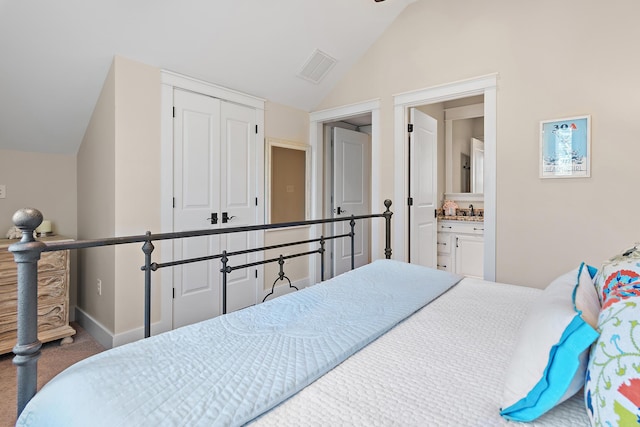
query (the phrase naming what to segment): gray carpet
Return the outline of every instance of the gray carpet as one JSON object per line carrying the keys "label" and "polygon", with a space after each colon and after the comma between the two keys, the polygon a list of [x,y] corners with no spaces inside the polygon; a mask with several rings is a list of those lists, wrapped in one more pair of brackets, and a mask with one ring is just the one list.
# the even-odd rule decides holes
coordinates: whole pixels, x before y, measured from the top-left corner
{"label": "gray carpet", "polygon": [[[71,326],[77,331],[73,343],[60,346],[60,340],[44,344],[42,348],[42,354],[38,362],[38,390],[47,382],[57,374],[74,363],[105,350],[89,334],[76,323],[72,322]],[[13,354],[0,355],[0,427],[15,426],[16,416],[16,369],[12,362]]]}

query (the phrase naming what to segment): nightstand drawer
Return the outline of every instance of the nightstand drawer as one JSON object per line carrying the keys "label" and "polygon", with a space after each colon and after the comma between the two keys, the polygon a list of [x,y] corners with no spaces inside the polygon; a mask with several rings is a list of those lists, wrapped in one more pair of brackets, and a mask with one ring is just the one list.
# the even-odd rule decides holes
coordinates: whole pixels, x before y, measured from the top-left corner
{"label": "nightstand drawer", "polygon": [[[38,274],[38,306],[62,303],[66,301],[68,290],[67,276],[65,271]],[[0,313],[17,313],[17,286],[15,278],[2,278],[0,281]]]}
{"label": "nightstand drawer", "polygon": [[[67,270],[68,260],[68,251],[54,251],[52,252],[43,252],[38,263],[38,272],[41,273],[51,271]],[[0,249],[0,279],[11,277],[13,278],[17,277],[17,267],[14,258],[14,254],[5,247],[5,248]]]}
{"label": "nightstand drawer", "polygon": [[[65,303],[43,306],[38,306],[38,337],[43,343],[54,339],[61,338],[60,331],[64,331],[62,336],[69,336],[74,334],[75,330],[68,326],[68,313]],[[0,315],[0,353],[10,352],[17,342],[17,313],[5,314]]]}

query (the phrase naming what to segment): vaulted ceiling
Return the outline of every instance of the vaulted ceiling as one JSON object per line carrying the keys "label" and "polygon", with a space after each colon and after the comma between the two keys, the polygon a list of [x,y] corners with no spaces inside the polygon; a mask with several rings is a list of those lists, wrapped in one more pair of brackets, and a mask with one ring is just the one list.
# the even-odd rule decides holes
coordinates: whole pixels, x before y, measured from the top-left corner
{"label": "vaulted ceiling", "polygon": [[[388,0],[381,2],[370,0],[170,0],[0,0],[0,149],[74,154],[78,149],[114,55],[120,55],[152,66],[177,72],[307,111],[312,111],[346,72],[356,62],[412,0]],[[297,75],[317,48],[338,61],[318,85],[301,78]]]}

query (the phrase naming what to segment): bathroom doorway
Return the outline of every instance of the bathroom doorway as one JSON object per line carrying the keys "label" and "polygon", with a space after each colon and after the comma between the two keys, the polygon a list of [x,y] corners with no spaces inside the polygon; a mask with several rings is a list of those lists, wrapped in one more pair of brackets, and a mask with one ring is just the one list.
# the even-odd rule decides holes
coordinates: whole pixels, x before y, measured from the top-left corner
{"label": "bathroom doorway", "polygon": [[[410,109],[414,107],[431,106],[435,104],[476,96],[484,96],[484,165],[483,169],[484,235],[484,251],[483,272],[485,280],[495,280],[496,256],[496,139],[496,74],[477,78],[398,95],[394,97],[394,114],[395,118],[394,135],[395,166],[394,178],[395,182],[394,199],[407,202],[395,206],[393,241],[395,258],[408,261],[409,247],[409,218],[411,198],[407,177],[410,171],[410,160],[408,154],[409,141],[408,130]],[[439,174],[438,182],[440,187],[442,173]]]}

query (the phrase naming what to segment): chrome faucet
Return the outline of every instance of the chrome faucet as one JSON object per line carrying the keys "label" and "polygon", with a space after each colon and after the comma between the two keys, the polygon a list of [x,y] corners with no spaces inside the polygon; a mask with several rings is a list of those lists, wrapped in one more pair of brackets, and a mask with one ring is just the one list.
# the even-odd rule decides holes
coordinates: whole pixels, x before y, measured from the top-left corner
{"label": "chrome faucet", "polygon": [[470,212],[470,216],[475,216],[475,213],[474,208],[472,204],[469,205]]}

